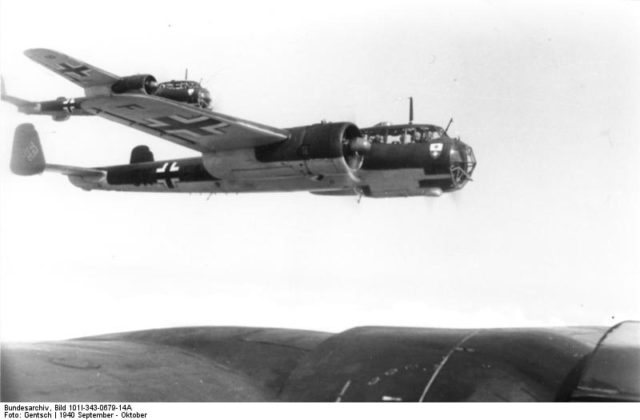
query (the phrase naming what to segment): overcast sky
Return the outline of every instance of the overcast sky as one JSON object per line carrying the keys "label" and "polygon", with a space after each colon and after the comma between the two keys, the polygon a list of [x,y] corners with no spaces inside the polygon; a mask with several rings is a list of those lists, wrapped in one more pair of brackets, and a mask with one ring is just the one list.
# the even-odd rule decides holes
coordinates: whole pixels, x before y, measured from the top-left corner
{"label": "overcast sky", "polygon": [[362,325],[445,327],[479,327],[573,325],[611,325],[625,319],[640,319],[640,174],[640,7],[638,2],[507,2],[493,1],[428,3],[400,1],[236,2],[42,2],[5,0],[0,3],[0,67],[10,94],[36,100],[81,96],[83,90],[24,57],[22,50],[38,47],[55,49],[119,75],[152,73],[159,81],[183,77],[185,68],[212,91],[215,110],[281,128],[327,121],[350,120],[363,127],[382,121],[407,122],[407,96],[414,95],[416,122],[444,125],[453,116],[452,132],[473,147],[479,162],[474,181],[453,196],[435,198],[363,199],[313,196],[307,193],[228,195],[173,195],[81,191],[57,173],[25,178],[12,175],[8,167],[13,130],[18,123],[33,122],[39,130],[48,162],[84,166],[127,163],[131,147],[147,143],[158,159],[193,156],[194,152],[92,116],[59,123],[47,118],[19,115],[11,105],[1,104],[0,185],[0,335],[3,340],[53,339],[139,329],[194,325],[270,326],[335,331]]}

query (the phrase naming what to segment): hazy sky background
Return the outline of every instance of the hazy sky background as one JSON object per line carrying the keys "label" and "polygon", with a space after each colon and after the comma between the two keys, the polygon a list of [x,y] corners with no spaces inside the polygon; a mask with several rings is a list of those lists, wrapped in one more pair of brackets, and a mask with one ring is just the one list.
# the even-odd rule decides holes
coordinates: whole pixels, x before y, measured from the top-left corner
{"label": "hazy sky background", "polygon": [[336,331],[359,325],[479,327],[613,324],[625,319],[640,319],[640,174],[640,6],[638,2],[446,2],[425,4],[405,1],[229,2],[42,2],[0,1],[0,67],[10,94],[36,100],[81,96],[83,90],[24,57],[22,50],[38,47],[55,49],[119,75],[151,73],[160,81],[183,77],[185,68],[212,91],[216,111],[279,127],[311,124],[323,119],[352,121],[365,128],[383,120],[406,122],[408,95],[415,96],[416,122],[444,124],[453,116],[452,132],[473,147],[479,162],[474,181],[453,197],[366,199],[314,196],[307,193],[229,195],[173,195],[81,191],[57,173],[25,178],[12,175],[8,168],[13,131],[17,123],[33,122],[39,130],[48,162],[84,166],[127,163],[131,147],[147,143],[158,159],[191,156],[194,152],[98,118],[75,118],[63,123],[19,114],[9,104],[0,105],[0,335],[3,340],[53,339],[139,329],[189,325],[271,326]]}

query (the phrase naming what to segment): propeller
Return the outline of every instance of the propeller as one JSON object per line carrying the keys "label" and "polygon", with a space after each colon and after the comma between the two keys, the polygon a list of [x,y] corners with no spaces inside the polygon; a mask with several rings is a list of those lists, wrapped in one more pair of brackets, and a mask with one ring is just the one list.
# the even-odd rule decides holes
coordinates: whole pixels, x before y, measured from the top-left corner
{"label": "propeller", "polygon": [[372,144],[364,135],[350,139],[344,139],[343,142],[344,155],[348,165],[351,169],[355,171],[361,168],[364,160],[364,156],[371,150]]}
{"label": "propeller", "polygon": [[158,87],[158,85],[157,81],[153,78],[146,78],[144,84],[144,89],[145,91],[150,93],[154,93]]}
{"label": "propeller", "polygon": [[350,150],[357,153],[364,154],[368,153],[371,149],[372,145],[370,141],[365,137],[357,137],[348,141],[349,146]]}

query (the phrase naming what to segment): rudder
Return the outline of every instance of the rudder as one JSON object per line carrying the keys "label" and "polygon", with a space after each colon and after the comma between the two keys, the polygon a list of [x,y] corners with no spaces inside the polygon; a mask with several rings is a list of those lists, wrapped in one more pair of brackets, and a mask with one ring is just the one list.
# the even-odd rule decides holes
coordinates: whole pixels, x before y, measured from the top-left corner
{"label": "rudder", "polygon": [[10,167],[11,171],[15,174],[25,176],[39,174],[44,171],[46,165],[43,152],[37,131],[33,125],[29,123],[25,123],[18,126],[15,131]]}

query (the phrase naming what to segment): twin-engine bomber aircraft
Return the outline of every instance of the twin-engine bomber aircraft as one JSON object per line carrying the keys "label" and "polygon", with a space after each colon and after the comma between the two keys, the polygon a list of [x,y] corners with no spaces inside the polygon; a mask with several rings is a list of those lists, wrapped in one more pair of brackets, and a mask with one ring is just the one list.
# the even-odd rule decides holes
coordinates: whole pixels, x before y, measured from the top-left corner
{"label": "twin-engine bomber aircraft", "polygon": [[32,102],[8,95],[2,86],[2,99],[13,104],[24,114],[47,115],[60,122],[74,116],[96,115],[200,152],[203,156],[196,158],[156,161],[148,147],[143,145],[133,148],[129,165],[89,168],[46,164],[36,129],[30,124],[22,124],[16,130],[11,165],[12,172],[21,175],[34,175],[48,170],[60,172],[68,176],[74,185],[87,190],[220,193],[306,191],[326,195],[362,195],[372,197],[432,196],[461,189],[471,178],[476,162],[472,149],[458,138],[450,138],[442,128],[427,124],[381,125],[362,130],[350,122],[324,123],[286,129],[280,129],[221,114],[210,109],[211,99],[208,91],[195,82],[186,80],[157,83],[154,77],[146,74],[119,77],[63,54],[48,49],[32,49],[25,52],[28,57],[85,89],[85,97],[38,102]]}

